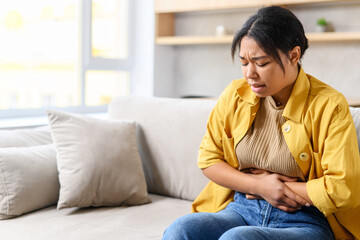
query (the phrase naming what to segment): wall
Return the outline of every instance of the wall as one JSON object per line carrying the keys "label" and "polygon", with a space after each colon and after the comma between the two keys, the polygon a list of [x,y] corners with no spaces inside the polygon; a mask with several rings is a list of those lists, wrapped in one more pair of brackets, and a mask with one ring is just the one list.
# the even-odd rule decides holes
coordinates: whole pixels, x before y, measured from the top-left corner
{"label": "wall", "polygon": [[[157,46],[155,50],[156,57],[155,62],[155,96],[177,97],[193,95],[216,97],[232,80],[242,77],[241,67],[237,58],[233,64],[230,54],[230,44],[212,45],[162,46]],[[302,64],[306,72],[329,84],[341,92],[347,97],[360,97],[360,41],[356,42],[316,43],[311,43],[303,59]],[[306,32],[314,32],[316,28],[316,20],[320,17],[327,17],[337,31],[360,31],[360,3],[349,3],[336,3],[298,6],[290,8],[303,24]],[[233,33],[240,28],[246,19],[258,9],[245,9],[218,12],[194,13],[178,13],[175,27],[177,35],[213,35],[217,25],[223,24]]]}
{"label": "wall", "polygon": [[132,57],[133,61],[132,66],[130,79],[131,79],[130,93],[134,95],[149,96],[153,96],[154,92],[154,34],[155,30],[154,25],[155,20],[154,15],[154,5],[153,1],[145,0],[129,0],[134,1],[135,15],[133,20],[134,24],[133,34],[131,42],[133,48],[133,52],[134,56]]}

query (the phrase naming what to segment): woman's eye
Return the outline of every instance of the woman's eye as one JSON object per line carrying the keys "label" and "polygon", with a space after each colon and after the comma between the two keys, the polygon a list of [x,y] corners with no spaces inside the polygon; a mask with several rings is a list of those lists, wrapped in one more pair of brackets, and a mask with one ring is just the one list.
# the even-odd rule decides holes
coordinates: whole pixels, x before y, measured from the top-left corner
{"label": "woman's eye", "polygon": [[249,64],[247,63],[241,63],[242,66],[247,66]]}
{"label": "woman's eye", "polygon": [[261,64],[257,64],[257,66],[262,67],[266,66],[269,62],[268,62]]}

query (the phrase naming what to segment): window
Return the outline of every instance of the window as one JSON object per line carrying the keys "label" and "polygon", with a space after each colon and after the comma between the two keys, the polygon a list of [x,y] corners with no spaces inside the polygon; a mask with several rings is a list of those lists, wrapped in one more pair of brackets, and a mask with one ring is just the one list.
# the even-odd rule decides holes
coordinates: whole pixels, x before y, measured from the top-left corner
{"label": "window", "polygon": [[131,0],[13,0],[11,1],[1,1],[0,7],[0,117],[11,117],[43,115],[46,108],[51,107],[69,109],[79,112],[105,111],[107,105],[113,97],[129,94],[131,58],[130,36],[129,31],[131,24]]}

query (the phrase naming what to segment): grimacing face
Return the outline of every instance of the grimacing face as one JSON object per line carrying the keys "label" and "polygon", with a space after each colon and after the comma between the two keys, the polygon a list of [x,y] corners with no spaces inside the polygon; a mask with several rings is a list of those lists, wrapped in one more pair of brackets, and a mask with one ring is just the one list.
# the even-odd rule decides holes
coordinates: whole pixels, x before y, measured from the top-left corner
{"label": "grimacing face", "polygon": [[296,80],[298,72],[297,63],[300,57],[295,55],[299,53],[299,47],[295,47],[289,54],[290,58],[285,55],[284,53],[280,52],[280,57],[285,69],[285,74],[279,64],[271,57],[266,54],[259,46],[254,39],[245,36],[241,41],[241,47],[239,53],[240,60],[242,65],[242,71],[244,76],[252,90],[260,98],[270,96],[274,97],[274,100],[285,105],[291,93],[292,88]]}

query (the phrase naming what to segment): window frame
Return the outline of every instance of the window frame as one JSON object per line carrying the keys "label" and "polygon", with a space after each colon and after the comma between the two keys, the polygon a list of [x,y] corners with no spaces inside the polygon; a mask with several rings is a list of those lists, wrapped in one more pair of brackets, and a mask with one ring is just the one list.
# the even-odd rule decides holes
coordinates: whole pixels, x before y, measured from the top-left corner
{"label": "window frame", "polygon": [[79,67],[80,65],[79,73],[80,75],[78,80],[81,85],[80,90],[81,97],[79,106],[71,107],[49,107],[35,108],[13,109],[8,109],[0,110],[0,117],[5,119],[12,118],[37,117],[44,117],[47,109],[56,109],[69,112],[80,113],[103,113],[107,111],[108,105],[90,106],[85,106],[86,72],[92,70],[115,71],[125,71],[129,72],[130,92],[131,90],[132,80],[132,76],[131,72],[134,59],[133,60],[134,47],[132,43],[134,42],[134,17],[135,13],[134,8],[135,1],[131,0],[127,0],[128,4],[128,57],[124,59],[106,58],[92,56],[92,0],[78,0],[79,7],[78,10],[79,15],[78,19],[80,28],[80,35],[79,48],[80,54]]}

